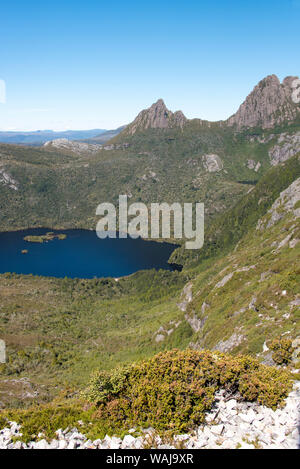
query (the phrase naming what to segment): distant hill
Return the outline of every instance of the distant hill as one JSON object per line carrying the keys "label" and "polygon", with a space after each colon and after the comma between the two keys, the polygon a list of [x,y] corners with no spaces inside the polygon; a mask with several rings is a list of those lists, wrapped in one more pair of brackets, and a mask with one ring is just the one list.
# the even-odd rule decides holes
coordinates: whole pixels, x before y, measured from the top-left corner
{"label": "distant hill", "polygon": [[50,130],[41,130],[29,132],[17,132],[13,131],[5,132],[0,132],[0,142],[2,143],[17,144],[34,146],[38,146],[42,145],[46,142],[52,140],[62,138],[67,138],[70,140],[78,140],[87,139],[95,137],[99,138],[101,134],[105,134],[108,132],[112,132],[104,129],[93,129],[91,130],[70,130],[61,132],[57,132]]}
{"label": "distant hill", "polygon": [[114,130],[111,130],[105,131],[99,134],[94,137],[87,138],[84,140],[86,143],[95,144],[103,144],[110,140],[116,136],[124,130],[126,126],[122,126]]}
{"label": "distant hill", "polygon": [[278,166],[300,152],[300,104],[293,101],[295,77],[286,78],[281,84],[275,76],[270,76],[261,81],[248,96],[236,114],[226,121],[210,122],[198,119],[187,120],[181,111],[171,112],[161,99],[145,110],[141,111],[134,121],[124,128],[103,132],[94,129],[94,137],[78,139],[79,134],[72,130],[74,142],[71,138],[57,139],[53,133],[46,135],[48,144],[38,148],[0,143],[0,228],[4,230],[38,226],[95,228],[96,222],[95,207],[102,201],[116,202],[120,194],[127,194],[131,201],[149,204],[155,202],[204,202],[206,223],[229,208],[251,189],[272,166]]}

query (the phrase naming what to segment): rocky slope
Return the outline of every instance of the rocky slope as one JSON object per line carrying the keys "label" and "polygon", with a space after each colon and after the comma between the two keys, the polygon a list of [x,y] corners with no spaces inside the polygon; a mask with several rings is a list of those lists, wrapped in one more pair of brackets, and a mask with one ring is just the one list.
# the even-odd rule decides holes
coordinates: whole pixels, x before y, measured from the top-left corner
{"label": "rocky slope", "polygon": [[293,156],[299,152],[300,152],[300,131],[290,134],[286,133],[280,134],[274,146],[269,149],[269,154],[271,165],[274,166],[285,161]]}
{"label": "rocky slope", "polygon": [[55,149],[69,152],[73,152],[79,154],[91,154],[96,153],[102,149],[101,145],[93,144],[86,143],[77,141],[72,141],[66,138],[54,139],[56,140],[47,141],[43,146],[48,149]]}
{"label": "rocky slope", "polygon": [[236,113],[227,120],[228,125],[236,125],[238,129],[245,127],[254,127],[271,128],[284,122],[290,122],[296,119],[299,114],[300,107],[298,97],[300,86],[300,81],[298,77],[286,77],[281,84],[276,75],[270,75],[259,82],[259,83],[249,95]]}
{"label": "rocky slope", "polygon": [[[299,275],[300,221],[300,179],[296,178],[286,189],[281,192],[267,212],[256,222],[252,212],[252,228],[234,244],[227,256],[218,256],[213,267],[199,273],[189,285],[189,296],[185,305],[185,318],[195,332],[194,339],[189,345],[197,349],[210,348],[224,352],[247,352],[255,354],[268,364],[274,364],[268,347],[271,341],[276,335],[294,340],[295,349],[300,353],[299,344],[300,331],[298,317],[299,313],[300,293],[298,280]],[[263,196],[257,199],[260,206],[263,202]],[[229,223],[235,224],[234,220],[229,218]],[[233,295],[237,290],[239,295]],[[255,191],[251,195],[255,198]],[[215,238],[211,243],[216,243]]]}
{"label": "rocky slope", "polygon": [[129,429],[128,434],[121,438],[106,435],[105,439],[89,440],[80,430],[80,421],[77,428],[57,429],[55,438],[49,441],[44,438],[42,432],[39,436],[39,441],[33,441],[26,443],[22,442],[22,427],[15,422],[10,422],[10,426],[0,430],[0,449],[140,449],[147,448],[170,449],[180,448],[193,449],[296,449],[300,447],[299,423],[300,403],[300,384],[298,381],[286,400],[283,408],[275,410],[253,403],[240,403],[233,397],[227,397],[223,390],[218,393],[213,410],[206,415],[206,423],[189,434],[180,434],[168,439],[159,436],[153,428],[144,429],[138,437],[136,428]]}
{"label": "rocky slope", "polygon": [[122,133],[122,135],[133,135],[137,132],[149,129],[164,129],[177,127],[182,128],[187,121],[186,117],[184,115],[181,111],[177,111],[173,113],[169,110],[167,108],[163,100],[159,99],[155,104],[154,102],[151,107],[140,112],[136,118],[132,123],[128,125]]}

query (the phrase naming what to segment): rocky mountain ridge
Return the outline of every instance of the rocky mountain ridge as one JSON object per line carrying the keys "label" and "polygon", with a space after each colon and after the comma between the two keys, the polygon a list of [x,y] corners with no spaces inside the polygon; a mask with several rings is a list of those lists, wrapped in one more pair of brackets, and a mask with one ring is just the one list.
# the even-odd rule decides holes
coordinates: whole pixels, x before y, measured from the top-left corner
{"label": "rocky mountain ridge", "polygon": [[155,128],[160,129],[177,127],[181,128],[186,124],[187,120],[182,111],[177,111],[174,113],[168,110],[163,100],[159,99],[158,101],[153,104],[147,109],[141,111],[132,123],[127,126],[123,132],[123,134],[134,135],[136,132],[145,130],[151,128]]}
{"label": "rocky mountain ridge", "polygon": [[131,124],[130,122],[121,133],[121,137],[135,134],[150,129],[163,129],[178,128],[182,129],[187,123],[197,120],[201,123],[207,122],[208,127],[214,124],[227,127],[235,127],[239,130],[246,128],[260,127],[263,129],[269,129],[287,123],[291,123],[299,116],[300,106],[300,79],[296,76],[287,76],[281,84],[276,75],[269,75],[260,81],[249,94],[236,113],[226,120],[214,123],[197,119],[187,119],[182,111],[171,112],[166,106],[163,100],[160,99],[148,108],[141,111]]}
{"label": "rocky mountain ridge", "polygon": [[282,84],[276,75],[270,75],[259,82],[240,107],[236,114],[229,118],[227,122],[229,126],[235,125],[240,129],[244,127],[255,127],[260,126],[265,129],[280,125],[285,122],[292,122],[299,114],[300,107],[298,97],[300,86],[300,81],[298,77],[294,76],[289,76],[284,79]]}

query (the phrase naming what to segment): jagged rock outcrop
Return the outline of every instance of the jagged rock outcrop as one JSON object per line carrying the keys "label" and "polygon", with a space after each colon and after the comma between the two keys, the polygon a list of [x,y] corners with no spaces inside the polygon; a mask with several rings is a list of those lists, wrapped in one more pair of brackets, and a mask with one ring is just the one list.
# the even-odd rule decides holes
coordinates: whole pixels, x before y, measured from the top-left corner
{"label": "jagged rock outcrop", "polygon": [[175,321],[171,320],[166,326],[161,326],[154,335],[154,341],[158,343],[163,341],[174,332],[174,331],[181,323],[181,321]]}
{"label": "jagged rock outcrop", "polygon": [[108,151],[113,150],[117,150],[121,149],[123,150],[129,147],[131,145],[127,143],[124,143],[120,144],[112,144],[100,146],[99,144],[100,149],[102,149]]}
{"label": "jagged rock outcrop", "polygon": [[294,120],[299,113],[300,107],[298,97],[300,89],[300,80],[296,77],[286,77],[281,84],[276,75],[270,75],[259,82],[240,107],[236,114],[229,118],[227,122],[230,126],[236,125],[239,129],[245,127],[255,127],[259,126],[263,128],[271,128],[284,122],[289,122]]}
{"label": "jagged rock outcrop", "polygon": [[245,337],[241,334],[234,332],[230,338],[226,340],[222,341],[219,342],[214,348],[214,350],[217,350],[223,352],[227,352],[231,350],[241,344],[245,339]]}
{"label": "jagged rock outcrop", "polygon": [[132,123],[128,125],[122,133],[124,135],[132,135],[139,131],[142,131],[151,128],[170,128],[177,127],[182,128],[185,124],[187,120],[183,113],[181,111],[177,111],[173,113],[169,110],[167,108],[163,100],[159,99],[156,103],[154,103],[151,107],[140,112],[136,118]]}
{"label": "jagged rock outcrop", "polygon": [[251,269],[255,269],[255,265],[250,265],[252,266],[245,266],[235,270],[234,271],[227,274],[216,284],[214,288],[220,288],[224,287],[227,282],[232,278],[235,273],[240,273],[247,272]]}
{"label": "jagged rock outcrop", "polygon": [[185,314],[185,318],[188,323],[193,330],[195,332],[199,332],[204,326],[207,319],[207,316],[206,316],[201,319],[200,319],[193,313],[191,314]]}
{"label": "jagged rock outcrop", "polygon": [[246,165],[248,169],[253,170],[256,172],[258,172],[261,166],[261,163],[259,162],[257,162],[252,159],[248,159]]}
{"label": "jagged rock outcrop", "polygon": [[70,151],[78,154],[91,153],[95,153],[102,149],[102,145],[84,143],[84,142],[75,141],[71,141],[65,138],[60,138],[62,139],[57,139],[46,142],[43,146],[47,148],[53,148],[66,151]]}
{"label": "jagged rock outcrop", "polygon": [[6,169],[0,166],[0,183],[1,183],[12,189],[16,191],[18,190],[18,182],[8,173]]}
{"label": "jagged rock outcrop", "polygon": [[281,134],[278,139],[277,144],[272,147],[269,151],[270,162],[273,167],[285,161],[300,152],[300,131],[290,135],[286,133]]}
{"label": "jagged rock outcrop", "polygon": [[[270,75],[259,82],[243,103],[235,114],[225,121],[220,121],[218,125],[225,126],[235,126],[239,129],[250,127],[260,127],[267,129],[286,122],[291,122],[299,115],[300,109],[300,81],[298,77],[294,76],[287,76],[281,84],[276,75]],[[172,112],[168,110],[163,100],[160,99],[150,107],[141,111],[132,123],[126,126],[120,135],[123,137],[127,135],[133,135],[137,132],[143,131],[149,129],[183,128],[189,120],[184,115],[181,111]],[[209,128],[213,123],[197,119],[198,123],[205,122]],[[214,169],[217,171],[221,169]]]}
{"label": "jagged rock outcrop", "polygon": [[202,157],[203,164],[206,171],[211,172],[217,172],[222,170],[223,168],[223,163],[221,159],[218,155],[212,154],[207,154]]}
{"label": "jagged rock outcrop", "polygon": [[190,282],[186,284],[181,294],[181,301],[177,305],[181,311],[185,312],[187,308],[187,305],[192,301],[193,297],[192,292],[192,288],[193,286],[191,282]]}
{"label": "jagged rock outcrop", "polygon": [[295,219],[300,217],[300,209],[298,206],[300,199],[300,178],[298,178],[286,189],[280,193],[280,195],[275,201],[272,206],[264,217],[258,221],[256,229],[260,230],[264,230],[270,228],[285,216],[288,212],[292,212]]}
{"label": "jagged rock outcrop", "polygon": [[7,362],[6,361],[6,359],[5,344],[4,340],[0,339],[0,364],[3,363]]}

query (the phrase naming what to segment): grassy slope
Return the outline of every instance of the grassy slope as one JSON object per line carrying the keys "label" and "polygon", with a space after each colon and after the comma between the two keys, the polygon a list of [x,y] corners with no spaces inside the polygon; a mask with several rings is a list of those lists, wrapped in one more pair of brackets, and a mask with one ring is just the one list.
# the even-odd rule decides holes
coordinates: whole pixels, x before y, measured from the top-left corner
{"label": "grassy slope", "polygon": [[[205,324],[199,333],[195,334],[193,341],[200,347],[212,348],[220,342],[230,338],[234,333],[245,338],[242,343],[233,348],[234,353],[241,352],[255,354],[262,354],[264,342],[284,334],[292,338],[299,336],[300,330],[299,309],[296,305],[292,306],[292,302],[300,296],[299,277],[299,267],[300,249],[299,242],[294,248],[290,248],[289,244],[277,251],[273,243],[277,243],[285,238],[292,225],[296,225],[296,232],[295,236],[299,238],[300,228],[300,222],[295,223],[291,214],[263,234],[253,229],[243,237],[236,250],[227,255],[216,260],[214,266],[196,276],[194,286],[194,299],[188,307],[188,314],[195,315],[199,319],[205,320]],[[217,283],[230,273],[235,273],[232,277],[223,287],[217,288]],[[204,302],[210,306],[203,313],[201,307]],[[251,268],[247,271],[239,271],[245,267]],[[253,307],[250,306],[255,298]],[[284,296],[283,291],[288,292]]]}
{"label": "grassy slope", "polygon": [[[95,211],[98,204],[104,201],[117,202],[119,194],[131,194],[130,202],[141,201],[148,203],[159,201],[173,202],[178,201],[192,202],[201,201],[205,203],[207,220],[231,206],[234,201],[247,192],[250,186],[241,182],[256,182],[269,167],[268,149],[272,143],[264,144],[249,141],[249,134],[235,134],[232,129],[215,126],[201,125],[195,120],[186,125],[183,131],[176,129],[154,129],[125,138],[130,145],[127,149],[101,151],[94,155],[79,155],[52,150],[6,145],[0,145],[0,164],[19,184],[19,191],[14,190],[0,182],[0,229],[7,230],[18,228],[41,226],[68,228],[73,227],[94,228],[96,222]],[[203,167],[202,156],[207,153],[217,153],[224,162],[224,170],[217,173],[207,173]],[[245,164],[248,158],[261,162],[262,166],[258,173],[247,168]],[[122,133],[114,141],[122,142]],[[151,172],[157,175],[151,177]]]}
{"label": "grassy slope", "polygon": [[[295,257],[299,248],[286,249],[274,256],[267,240],[259,238],[254,228],[257,219],[262,216],[281,191],[299,174],[299,162],[295,157],[282,166],[270,170],[268,150],[275,142],[275,138],[266,144],[249,141],[252,136],[262,136],[262,130],[252,128],[251,133],[235,133],[234,130],[193,120],[182,130],[150,130],[125,139],[131,145],[125,150],[102,151],[94,155],[78,155],[38,149],[0,145],[0,165],[20,184],[17,192],[0,182],[0,228],[8,229],[39,226],[58,227],[95,227],[96,220],[94,215],[97,204],[103,201],[117,202],[118,194],[132,193],[131,201],[153,202],[158,201],[204,201],[206,207],[207,237],[208,242],[197,260],[178,249],[173,260],[187,265],[182,273],[160,272],[138,273],[117,283],[113,280],[83,281],[4,275],[0,275],[0,334],[7,342],[9,363],[0,370],[5,378],[28,377],[35,382],[52,386],[83,385],[94,367],[109,369],[121,362],[128,362],[174,346],[185,348],[191,341],[201,346],[213,347],[240,327],[247,338],[236,350],[260,352],[264,337],[270,337],[281,329],[274,328],[274,321],[280,325],[282,314],[290,312],[288,301],[298,293],[296,287],[288,289],[288,296],[277,301],[278,312],[265,304],[256,312],[246,309],[253,295],[269,302],[285,282],[293,284],[292,279],[299,274]],[[189,314],[201,318],[201,306],[204,301],[210,304],[204,329],[195,335],[177,305],[183,287],[192,278],[194,299],[189,306]],[[215,291],[211,288],[220,278],[222,269],[233,270],[233,263],[242,266],[255,263],[256,268],[233,278],[223,289]],[[215,152],[223,159],[224,170],[218,173],[207,173],[203,168],[202,155]],[[162,342],[155,342],[155,334],[161,326],[166,331],[174,328],[170,321],[181,322],[176,330]],[[244,166],[249,157],[263,164],[258,174]],[[282,333],[289,327],[296,335],[294,311],[282,326]],[[268,281],[259,283],[261,271],[275,271]],[[263,327],[256,327],[259,313],[272,318],[263,320]],[[260,180],[251,193],[246,195],[252,184],[239,183]],[[280,225],[268,236],[281,237]],[[295,128],[271,130],[274,134],[299,128],[297,122]],[[240,238],[244,238],[236,252],[231,252]],[[246,308],[245,314],[232,315],[242,307]],[[114,142],[123,142],[121,133]],[[238,297],[234,298],[233,291],[239,291]]]}
{"label": "grassy slope", "polygon": [[[300,248],[299,243],[292,249],[288,243],[277,251],[276,247],[289,233],[294,232],[292,239],[300,238],[300,221],[290,213],[273,226],[262,231],[256,230],[257,221],[264,216],[281,192],[300,176],[300,159],[298,155],[284,164],[270,170],[250,194],[241,199],[235,206],[210,226],[210,236],[203,249],[202,261],[191,260],[190,275],[194,272],[193,286],[194,298],[188,307],[188,314],[203,321],[204,325],[199,333],[192,339],[200,348],[205,347],[211,348],[220,342],[230,338],[234,333],[245,338],[240,345],[233,349],[235,353],[239,352],[255,354],[261,353],[264,341],[283,334],[293,338],[297,337],[300,331],[299,314],[299,307],[290,303],[300,296],[299,271]],[[222,288],[215,287],[226,275],[234,273]],[[203,303],[209,305],[204,311],[202,308]],[[254,307],[249,306],[255,297]],[[281,295],[284,290],[288,291],[286,295]]]}
{"label": "grassy slope", "polygon": [[[285,164],[270,171],[259,185],[237,205],[243,209],[249,207],[247,226],[231,244],[226,244],[226,252],[218,251],[217,255],[184,269],[182,273],[144,271],[119,280],[81,280],[41,278],[30,276],[0,275],[1,317],[0,334],[7,342],[9,363],[1,369],[6,380],[15,377],[28,377],[34,382],[51,386],[56,393],[55,386],[83,386],[93,368],[111,369],[120,363],[128,362],[153,355],[157,351],[174,347],[185,348],[192,342],[199,348],[213,348],[221,341],[230,338],[234,332],[244,338],[240,345],[233,349],[233,353],[240,352],[261,353],[265,341],[289,331],[291,337],[299,336],[299,310],[295,307],[291,308],[290,304],[299,294],[299,243],[293,250],[287,246],[275,253],[272,243],[284,238],[294,221],[290,214],[264,233],[255,231],[256,222],[267,210],[277,197],[299,174],[299,160],[296,156]],[[188,307],[187,314],[205,321],[203,328],[195,334],[177,306],[183,287],[189,280],[193,285],[193,300]],[[248,266],[256,266],[248,271],[237,273],[221,288],[213,288],[227,274]],[[156,343],[155,336],[161,326],[165,330],[175,330],[164,341]],[[238,212],[236,206],[227,213],[225,218],[231,220]],[[256,296],[255,309],[248,308],[252,298]],[[229,233],[220,231],[221,239],[227,239]],[[210,305],[203,314],[201,307],[204,302]],[[262,282],[261,273],[270,273]],[[284,289],[288,290],[285,297],[281,293]],[[174,329],[174,322],[180,322],[179,326]],[[263,195],[265,202],[258,204]]]}
{"label": "grassy slope", "polygon": [[296,156],[286,161],[285,164],[270,168],[268,172],[262,177],[255,187],[250,188],[247,194],[240,198],[233,206],[230,210],[220,214],[213,219],[205,228],[205,240],[203,249],[200,251],[188,251],[181,248],[177,249],[171,256],[171,260],[176,263],[187,265],[196,265],[203,260],[225,252],[231,249],[256,223],[259,218],[264,215],[281,192],[293,182],[296,178],[300,176],[300,169],[299,158]]}
{"label": "grassy slope", "polygon": [[78,385],[84,384],[91,371],[100,364],[103,369],[109,369],[121,362],[130,362],[135,359],[148,356],[167,347],[187,345],[192,329],[183,322],[165,344],[157,344],[154,339],[156,331],[162,326],[172,327],[168,322],[182,319],[182,314],[176,305],[179,293],[188,277],[178,273],[147,271],[119,280],[65,280],[28,276],[0,275],[1,317],[0,336],[6,341],[8,356],[8,363],[2,367],[2,374],[7,377],[30,377],[33,381],[51,386]]}

